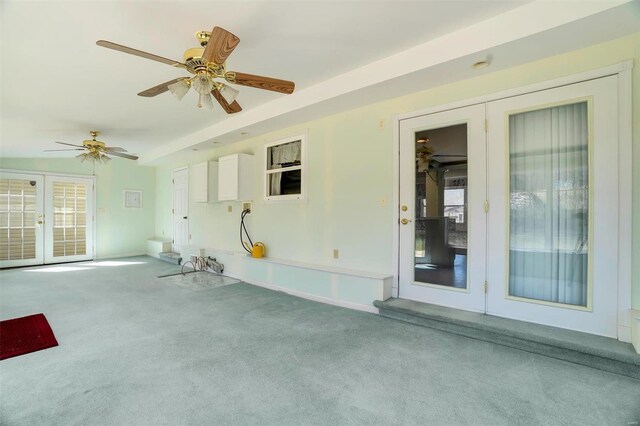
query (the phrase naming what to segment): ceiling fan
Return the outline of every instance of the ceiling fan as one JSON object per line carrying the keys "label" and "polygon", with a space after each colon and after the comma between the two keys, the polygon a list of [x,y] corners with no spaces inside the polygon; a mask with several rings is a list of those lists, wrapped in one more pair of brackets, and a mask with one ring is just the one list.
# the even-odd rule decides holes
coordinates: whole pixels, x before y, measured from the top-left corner
{"label": "ceiling fan", "polygon": [[420,138],[416,140],[416,151],[415,149],[416,157],[417,172],[424,172],[435,166],[441,166],[444,162],[451,163],[446,159],[457,158],[465,159],[458,162],[463,165],[466,161],[467,155],[463,154],[439,153],[434,151],[433,147],[424,145],[430,141],[428,138]]}
{"label": "ceiling fan", "polygon": [[191,73],[193,77],[180,77],[153,87],[137,94],[144,97],[154,97],[169,90],[180,100],[188,91],[192,87],[199,95],[198,108],[206,107],[213,109],[212,96],[229,115],[243,110],[235,99],[239,92],[232,87],[215,79],[223,79],[229,83],[236,84],[288,94],[293,93],[295,86],[294,82],[267,77],[226,70],[226,60],[240,42],[239,38],[230,32],[219,27],[214,27],[212,31],[199,31],[194,35],[202,47],[188,48],[184,53],[183,58],[184,62],[176,61],[108,41],[98,40],[97,45],[181,68]]}
{"label": "ceiling fan", "polygon": [[45,150],[46,152],[59,151],[86,151],[76,156],[82,161],[86,161],[107,163],[111,159],[107,154],[127,159],[138,160],[137,156],[126,154],[126,149],[118,147],[108,147],[104,142],[96,140],[96,138],[100,132],[93,130],[90,133],[93,139],[89,140],[84,140],[82,145],[76,145],[68,143],[55,141],[55,143],[74,147],[76,148]]}

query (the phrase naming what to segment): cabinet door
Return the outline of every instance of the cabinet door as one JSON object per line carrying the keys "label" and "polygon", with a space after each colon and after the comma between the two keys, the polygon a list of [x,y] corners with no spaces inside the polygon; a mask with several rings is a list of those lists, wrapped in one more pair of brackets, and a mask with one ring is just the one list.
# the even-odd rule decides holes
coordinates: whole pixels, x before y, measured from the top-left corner
{"label": "cabinet door", "polygon": [[218,198],[220,201],[231,200],[238,200],[238,155],[231,155],[233,156],[222,157],[219,159],[218,172]]}

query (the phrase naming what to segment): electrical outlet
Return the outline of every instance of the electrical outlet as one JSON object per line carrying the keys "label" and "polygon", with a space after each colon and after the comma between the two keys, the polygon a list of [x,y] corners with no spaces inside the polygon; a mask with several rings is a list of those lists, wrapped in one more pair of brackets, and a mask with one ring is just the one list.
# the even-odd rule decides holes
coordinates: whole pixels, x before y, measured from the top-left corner
{"label": "electrical outlet", "polygon": [[379,129],[383,129],[385,126],[385,120],[383,119],[379,119]]}
{"label": "electrical outlet", "polygon": [[380,205],[381,207],[385,207],[387,204],[387,199],[384,197],[383,196],[380,200]]}
{"label": "electrical outlet", "polygon": [[250,216],[252,209],[252,203],[250,202],[243,202],[243,211],[248,210],[249,210],[248,216],[249,214]]}
{"label": "electrical outlet", "polygon": [[231,205],[227,206],[227,212],[229,213],[233,212],[231,211],[233,210]]}
{"label": "electrical outlet", "polygon": [[334,259],[338,259],[339,257],[339,250],[337,249],[333,249],[333,257]]}

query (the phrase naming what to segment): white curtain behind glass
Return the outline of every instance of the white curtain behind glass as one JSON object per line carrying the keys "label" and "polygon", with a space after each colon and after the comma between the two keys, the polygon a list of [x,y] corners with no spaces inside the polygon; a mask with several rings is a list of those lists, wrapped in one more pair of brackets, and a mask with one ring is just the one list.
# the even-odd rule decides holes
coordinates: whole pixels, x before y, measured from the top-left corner
{"label": "white curtain behind glass", "polygon": [[509,123],[510,169],[510,240],[509,295],[574,305],[586,306],[588,289],[588,123],[587,102],[510,115]]}
{"label": "white curtain behind glass", "polygon": [[[271,156],[271,161],[269,165],[269,169],[275,169],[282,168],[282,164],[292,163],[296,162],[300,165],[301,157],[301,141],[296,141],[294,142],[288,143],[281,145],[274,146],[269,149]],[[281,195],[281,181],[282,173],[274,173],[270,175],[270,195]]]}

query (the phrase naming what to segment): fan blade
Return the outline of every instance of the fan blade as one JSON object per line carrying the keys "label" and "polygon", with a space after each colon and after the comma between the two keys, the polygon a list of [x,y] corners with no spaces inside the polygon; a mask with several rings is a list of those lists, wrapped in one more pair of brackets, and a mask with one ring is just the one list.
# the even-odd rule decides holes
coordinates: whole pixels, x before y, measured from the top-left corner
{"label": "fan blade", "polygon": [[180,77],[153,87],[142,92],[138,93],[138,96],[147,97],[153,97],[168,91],[168,86],[181,80],[186,79],[185,77]]}
{"label": "fan blade", "polygon": [[136,156],[119,152],[112,151],[108,153],[108,154],[112,156],[116,156],[124,158],[133,160],[137,160],[139,158]]}
{"label": "fan blade", "polygon": [[211,94],[219,103],[225,111],[229,114],[240,112],[242,109],[240,105],[235,101],[230,104],[226,101],[222,95],[218,90],[212,90]]}
{"label": "fan blade", "polygon": [[81,148],[85,148],[81,145],[78,145],[72,144],[56,141],[55,142],[55,143],[71,146]]}
{"label": "fan blade", "polygon": [[186,65],[177,61],[159,56],[125,46],[121,45],[111,42],[103,40],[99,40],[95,43],[99,46],[119,51],[133,55],[152,60],[160,62],[177,67],[186,68]]}
{"label": "fan blade", "polygon": [[106,152],[111,152],[115,151],[122,152],[127,152],[127,150],[123,148],[119,147],[105,147],[104,150]]}
{"label": "fan blade", "polygon": [[237,72],[228,72],[225,76],[225,78],[228,82],[261,89],[269,90],[282,93],[289,94],[293,93],[295,86],[294,82],[261,76]]}
{"label": "fan blade", "polygon": [[240,42],[239,38],[230,32],[219,27],[214,27],[211,33],[211,35],[203,53],[203,59],[208,62],[212,62],[218,65],[222,65]]}
{"label": "fan blade", "polygon": [[44,152],[65,151],[75,151],[73,150],[80,151],[84,151],[84,148],[71,148],[69,149],[58,149],[44,150]]}

